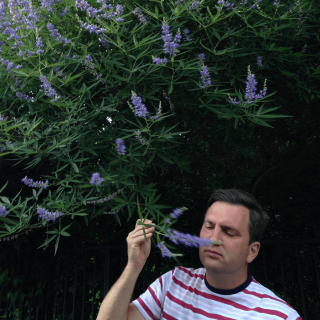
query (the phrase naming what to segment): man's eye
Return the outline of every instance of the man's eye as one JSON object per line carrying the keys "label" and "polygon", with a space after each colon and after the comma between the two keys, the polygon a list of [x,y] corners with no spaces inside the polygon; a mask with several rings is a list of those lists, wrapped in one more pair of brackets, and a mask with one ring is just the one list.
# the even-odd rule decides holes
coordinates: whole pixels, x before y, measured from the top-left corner
{"label": "man's eye", "polygon": [[214,229],[212,227],[208,226],[205,227],[208,229]]}

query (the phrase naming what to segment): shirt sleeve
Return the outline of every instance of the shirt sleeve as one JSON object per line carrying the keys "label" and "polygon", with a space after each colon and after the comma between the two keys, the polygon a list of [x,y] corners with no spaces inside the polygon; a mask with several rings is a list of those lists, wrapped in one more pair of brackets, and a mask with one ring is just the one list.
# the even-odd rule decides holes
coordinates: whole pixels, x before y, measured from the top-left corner
{"label": "shirt sleeve", "polygon": [[171,281],[174,269],[163,275],[153,282],[143,294],[137,299],[133,301],[133,302],[138,309],[142,316],[147,320],[156,320],[160,319],[163,306],[165,298],[169,285]]}
{"label": "shirt sleeve", "polygon": [[302,319],[298,313],[296,313],[298,312],[294,310],[287,318],[286,320],[302,320]]}

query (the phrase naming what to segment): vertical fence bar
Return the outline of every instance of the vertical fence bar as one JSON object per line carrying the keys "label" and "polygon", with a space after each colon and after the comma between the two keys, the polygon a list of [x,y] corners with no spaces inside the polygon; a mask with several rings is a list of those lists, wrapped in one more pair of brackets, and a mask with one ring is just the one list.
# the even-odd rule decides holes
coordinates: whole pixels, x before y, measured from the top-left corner
{"label": "vertical fence bar", "polygon": [[267,270],[266,263],[266,259],[265,250],[263,246],[262,248],[263,264],[264,271],[265,285],[267,288],[268,286]]}
{"label": "vertical fence bar", "polygon": [[317,263],[319,261],[317,257],[316,246],[314,243],[313,248],[313,252],[315,264],[315,268],[317,281],[319,294],[319,302],[320,300],[320,284],[319,269]]}
{"label": "vertical fence bar", "polygon": [[85,257],[84,274],[83,289],[83,293],[82,310],[82,320],[84,319],[84,309],[85,299],[85,295],[86,279],[86,274],[87,258],[87,251],[85,251]]}
{"label": "vertical fence bar", "polygon": [[75,277],[74,283],[73,298],[73,303],[72,316],[72,320],[74,320],[75,309],[75,305],[76,289],[77,274],[78,258],[78,254],[77,252],[75,253],[76,257],[75,272],[74,278]]}
{"label": "vertical fence bar", "polygon": [[[33,269],[32,284],[32,288],[34,288],[34,280],[35,274],[36,258],[36,253],[34,254],[33,265]],[[30,304],[29,311],[29,320],[31,320],[31,306]]]}
{"label": "vertical fence bar", "polygon": [[194,268],[194,252],[192,248],[190,248],[191,254],[191,267]]}
{"label": "vertical fence bar", "polygon": [[301,293],[301,298],[303,309],[304,316],[303,320],[307,320],[305,304],[304,296],[304,292],[303,288],[301,272],[300,265],[298,249],[298,246],[296,245],[294,245],[295,249],[295,252],[297,264],[298,276],[299,285]]}
{"label": "vertical fence bar", "polygon": [[[48,279],[47,286],[46,302],[45,318],[45,320],[47,320],[47,316],[48,304],[49,289],[50,283],[51,273],[51,269],[52,263],[49,264],[49,277],[46,279]],[[50,258],[50,262],[52,261],[52,258]]]}
{"label": "vertical fence bar", "polygon": [[285,302],[286,300],[286,296],[285,281],[283,267],[282,261],[282,257],[281,248],[279,244],[278,249],[278,254],[280,265],[281,276],[282,282],[283,291],[284,297]]}
{"label": "vertical fence bar", "polygon": [[104,298],[109,290],[109,283],[110,263],[109,264],[110,260],[109,258],[110,256],[110,250],[109,246],[107,246],[105,252],[104,269]]}
{"label": "vertical fence bar", "polygon": [[94,268],[93,273],[92,290],[92,320],[96,319],[94,317],[94,308],[95,292],[95,278],[96,262],[96,250],[94,250]]}
{"label": "vertical fence bar", "polygon": [[68,271],[69,257],[70,256],[66,255],[66,268],[65,277],[64,294],[63,311],[63,315],[62,319],[64,320],[65,313],[66,301],[66,295],[67,287]]}
{"label": "vertical fence bar", "polygon": [[[20,269],[21,257],[19,254],[18,261],[18,278],[20,275]],[[12,315],[12,319],[15,320],[14,318],[14,314],[16,310],[15,309],[15,303],[14,305],[14,313]],[[20,310],[17,312],[19,312],[21,316],[21,305],[18,310]],[[19,320],[22,320],[22,317],[20,316],[21,319]]]}
{"label": "vertical fence bar", "polygon": [[60,263],[60,259],[57,259],[58,261],[57,279],[57,287],[55,296],[54,309],[54,320],[56,320],[56,309],[58,292],[59,283],[59,279]]}

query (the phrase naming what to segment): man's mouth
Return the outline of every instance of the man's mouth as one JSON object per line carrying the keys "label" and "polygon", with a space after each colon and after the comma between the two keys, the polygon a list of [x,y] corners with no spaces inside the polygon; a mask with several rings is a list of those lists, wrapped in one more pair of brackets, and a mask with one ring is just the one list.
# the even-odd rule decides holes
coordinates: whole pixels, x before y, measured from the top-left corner
{"label": "man's mouth", "polygon": [[205,250],[205,252],[207,252],[213,255],[217,255],[222,256],[221,254],[213,250]]}

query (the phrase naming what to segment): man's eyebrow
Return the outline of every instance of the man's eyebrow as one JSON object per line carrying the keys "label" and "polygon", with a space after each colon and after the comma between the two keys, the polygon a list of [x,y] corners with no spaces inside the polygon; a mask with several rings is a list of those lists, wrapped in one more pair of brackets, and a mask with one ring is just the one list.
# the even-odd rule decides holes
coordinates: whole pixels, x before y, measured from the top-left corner
{"label": "man's eyebrow", "polygon": [[[222,228],[233,230],[237,232],[239,232],[236,228],[226,225],[222,225],[221,224]],[[213,224],[215,224],[210,220],[205,220],[204,222],[206,223]]]}

